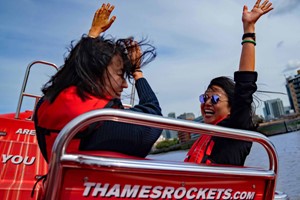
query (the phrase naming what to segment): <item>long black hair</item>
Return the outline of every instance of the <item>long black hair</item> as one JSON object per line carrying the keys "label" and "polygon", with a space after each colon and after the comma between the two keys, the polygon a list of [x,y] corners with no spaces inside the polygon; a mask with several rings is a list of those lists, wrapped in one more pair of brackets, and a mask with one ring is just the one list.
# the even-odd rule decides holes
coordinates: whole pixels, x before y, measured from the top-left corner
{"label": "long black hair", "polygon": [[43,86],[42,91],[46,99],[52,103],[61,91],[71,86],[76,86],[79,97],[84,100],[90,95],[101,98],[105,98],[105,82],[103,78],[108,66],[110,63],[113,56],[120,55],[124,63],[123,70],[124,77],[130,80],[133,72],[137,66],[137,63],[141,63],[141,67],[152,61],[156,56],[155,47],[147,43],[147,39],[144,39],[137,44],[141,47],[146,46],[147,48],[137,60],[133,61],[128,57],[128,53],[133,46],[128,45],[133,39],[132,37],[124,39],[115,40],[114,38],[105,39],[104,37],[91,38],[85,35],[83,35],[79,41],[74,46],[74,41],[72,41],[69,50],[69,54],[65,57],[64,64],[56,74]]}

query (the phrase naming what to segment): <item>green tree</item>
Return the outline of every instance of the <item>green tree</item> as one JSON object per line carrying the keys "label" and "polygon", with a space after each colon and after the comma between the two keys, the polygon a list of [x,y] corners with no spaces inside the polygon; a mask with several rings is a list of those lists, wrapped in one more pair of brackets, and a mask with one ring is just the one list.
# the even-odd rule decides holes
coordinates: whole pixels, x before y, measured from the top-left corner
{"label": "green tree", "polygon": [[167,148],[174,145],[179,144],[179,140],[177,138],[173,138],[175,139],[160,141],[162,142],[157,143],[156,148],[156,149],[160,149]]}

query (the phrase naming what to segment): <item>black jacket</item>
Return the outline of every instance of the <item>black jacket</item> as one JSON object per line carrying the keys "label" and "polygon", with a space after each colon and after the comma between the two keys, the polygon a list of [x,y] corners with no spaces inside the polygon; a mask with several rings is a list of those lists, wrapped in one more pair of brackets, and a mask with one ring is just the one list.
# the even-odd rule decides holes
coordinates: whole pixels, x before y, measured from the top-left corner
{"label": "black jacket", "polygon": [[[161,134],[162,130],[160,129],[137,125],[123,123],[119,122],[107,121],[102,124],[99,128],[91,134],[88,134],[88,136],[81,139],[80,150],[102,150],[115,151],[123,153],[130,155],[141,157],[146,157],[150,151],[153,144],[154,144]],[[136,84],[135,84],[139,98],[139,104],[129,109],[132,111],[151,114],[158,115],[162,115],[158,100],[155,94],[152,90],[146,79],[142,78],[137,80]]]}

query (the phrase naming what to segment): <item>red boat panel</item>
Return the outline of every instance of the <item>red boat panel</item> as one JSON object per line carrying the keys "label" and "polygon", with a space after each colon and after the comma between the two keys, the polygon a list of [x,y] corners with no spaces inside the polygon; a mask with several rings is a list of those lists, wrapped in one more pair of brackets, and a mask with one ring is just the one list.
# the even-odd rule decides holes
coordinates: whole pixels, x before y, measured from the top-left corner
{"label": "red boat panel", "polygon": [[[1,168],[0,177],[0,199],[6,200],[17,199],[30,199],[30,194],[38,177],[47,173],[48,167],[40,152],[35,135],[34,122],[29,118],[33,115],[31,111],[20,112],[19,119],[15,119],[15,113],[0,115],[0,147],[1,157],[0,170]],[[33,199],[37,199],[37,195],[41,185],[38,184],[35,190],[35,195]]]}
{"label": "red boat panel", "polygon": [[201,173],[195,174],[178,172],[178,174],[171,174],[166,171],[157,171],[150,170],[148,171],[136,169],[114,169],[104,168],[98,171],[94,169],[88,169],[68,168],[66,167],[63,172],[63,181],[60,193],[60,199],[64,200],[73,199],[93,199],[97,198],[106,199],[189,199],[252,199],[259,200],[264,199],[264,193],[267,181],[260,178],[239,176],[238,178],[231,175],[216,175],[205,173]]}

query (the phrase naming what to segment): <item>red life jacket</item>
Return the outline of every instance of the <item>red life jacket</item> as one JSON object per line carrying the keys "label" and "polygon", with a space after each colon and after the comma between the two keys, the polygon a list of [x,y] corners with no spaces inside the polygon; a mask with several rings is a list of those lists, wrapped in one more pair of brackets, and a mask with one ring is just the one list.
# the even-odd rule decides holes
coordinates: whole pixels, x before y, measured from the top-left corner
{"label": "red life jacket", "polygon": [[[105,107],[112,107],[112,99],[100,99],[90,95],[84,102],[77,94],[77,89],[74,85],[70,87],[65,89],[56,97],[55,101],[51,103],[47,100],[45,100],[38,106],[36,112],[35,123],[39,146],[47,162],[51,155],[52,147],[57,136],[61,129],[69,122],[76,117],[80,115],[89,111],[97,109],[101,109]],[[67,152],[74,152],[78,151],[79,147],[80,139],[73,139],[70,143],[68,147]],[[121,104],[119,100],[117,101]]]}
{"label": "red life jacket", "polygon": [[[194,143],[187,154],[185,159],[184,162],[186,162],[203,163],[209,164],[212,162],[207,158],[210,156],[213,149],[215,143],[212,139],[212,136],[203,134],[205,135],[201,135]],[[217,124],[224,120],[225,119],[229,117],[227,116],[225,116],[221,118],[214,124]]]}
{"label": "red life jacket", "polygon": [[187,156],[184,161],[187,162],[202,163],[210,164],[211,162],[208,158],[208,157],[211,153],[214,145],[214,142],[211,137],[213,136],[205,135],[201,135],[194,143],[187,154]]}

